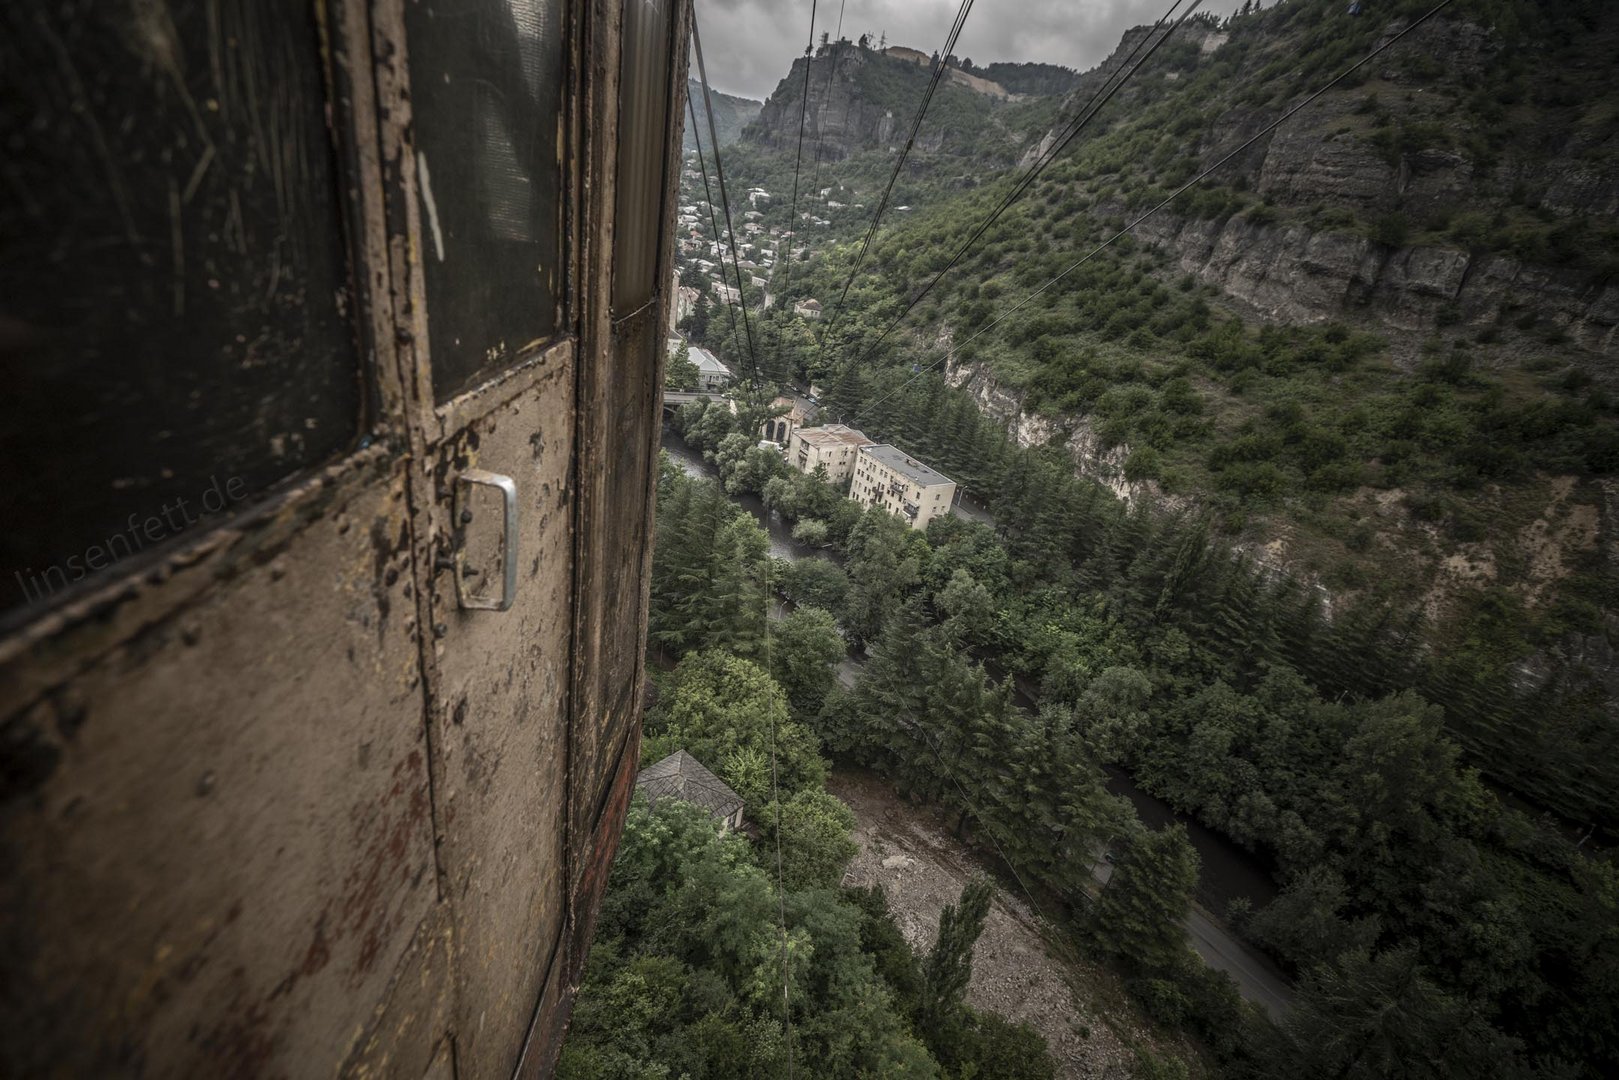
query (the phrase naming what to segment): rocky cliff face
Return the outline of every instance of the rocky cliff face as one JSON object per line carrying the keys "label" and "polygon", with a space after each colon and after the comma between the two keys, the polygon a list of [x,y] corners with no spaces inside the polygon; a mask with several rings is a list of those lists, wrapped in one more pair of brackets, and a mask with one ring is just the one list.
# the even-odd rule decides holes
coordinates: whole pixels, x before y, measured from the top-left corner
{"label": "rocky cliff face", "polygon": [[[1566,107],[1536,108],[1545,125],[1519,121],[1513,136],[1502,135],[1511,113],[1495,99],[1516,100],[1514,86],[1489,85],[1507,59],[1502,35],[1491,28],[1443,16],[1419,27],[1365,70],[1366,76],[1328,92],[1207,180],[1259,198],[1263,207],[1206,218],[1179,201],[1141,225],[1136,235],[1170,253],[1178,270],[1217,287],[1254,313],[1273,321],[1299,323],[1366,316],[1397,332],[1427,332],[1441,326],[1483,327],[1535,316],[1593,354],[1613,354],[1619,325],[1619,279],[1610,260],[1572,257],[1595,233],[1619,231],[1619,140],[1610,121],[1596,123]],[[1257,103],[1241,97],[1186,103],[1213,112],[1213,122],[1194,135],[1199,168],[1212,166],[1303,98],[1302,89],[1323,84],[1328,73],[1291,72],[1301,93]],[[1226,64],[1241,72],[1276,63],[1277,41],[1238,40],[1194,21],[1180,30],[1178,71],[1154,72],[1159,79],[1188,77],[1208,65]],[[1083,77],[1065,112],[1083,105],[1141,43],[1149,28],[1129,31],[1108,61]],[[1140,104],[1150,90],[1130,84],[1118,105]],[[1135,214],[1105,202],[1097,208],[1125,221]],[[1561,240],[1561,246],[1524,242],[1538,233]],[[1155,177],[1125,174],[1123,191]],[[1405,26],[1398,19],[1385,27],[1380,44]]]}
{"label": "rocky cliff face", "polygon": [[[891,103],[872,99],[861,91],[862,72],[869,64],[903,64],[855,44],[841,43],[824,48],[815,58],[800,57],[762,108],[759,118],[747,129],[747,138],[762,145],[791,150],[797,141],[801,100],[806,84],[806,66],[809,70],[805,139],[816,143],[824,160],[840,160],[857,151],[887,146],[894,137],[897,123]],[[932,139],[935,148],[940,134],[935,132]]]}
{"label": "rocky cliff face", "polygon": [[1132,481],[1125,477],[1124,464],[1132,452],[1129,444],[1106,446],[1087,415],[1060,419],[1025,410],[1022,394],[1001,384],[984,365],[947,363],[946,379],[951,385],[966,389],[983,412],[1005,423],[1012,438],[1022,447],[1031,448],[1061,443],[1074,461],[1076,472],[1100,483],[1129,505],[1144,504],[1167,510],[1179,510],[1190,504],[1185,499],[1167,494],[1152,480]]}
{"label": "rocky cliff face", "polygon": [[1613,351],[1619,319],[1619,286],[1573,271],[1529,264],[1506,255],[1472,252],[1449,245],[1390,246],[1355,233],[1318,231],[1302,225],[1256,224],[1241,216],[1221,221],[1162,215],[1143,224],[1137,235],[1171,252],[1178,269],[1216,287],[1271,322],[1315,323],[1363,310],[1393,330],[1423,332],[1445,322],[1481,327],[1495,324],[1511,312],[1528,310],[1568,333],[1576,344],[1599,354]]}
{"label": "rocky cliff face", "polygon": [[[931,78],[931,59],[924,54],[897,46],[881,52],[856,43],[841,42],[822,47],[813,58],[801,56],[764,105],[759,117],[744,133],[749,142],[790,151],[796,146],[801,106],[807,86],[808,104],[804,112],[806,145],[813,143],[824,160],[838,161],[861,151],[895,149],[906,140],[916,107]],[[991,80],[951,68],[935,94],[913,150],[925,155],[943,152],[980,160],[1001,158],[1008,164],[1028,142],[1028,133],[1018,126],[1017,106],[1031,95],[1015,95]],[[1005,65],[1014,69],[1036,65]]]}

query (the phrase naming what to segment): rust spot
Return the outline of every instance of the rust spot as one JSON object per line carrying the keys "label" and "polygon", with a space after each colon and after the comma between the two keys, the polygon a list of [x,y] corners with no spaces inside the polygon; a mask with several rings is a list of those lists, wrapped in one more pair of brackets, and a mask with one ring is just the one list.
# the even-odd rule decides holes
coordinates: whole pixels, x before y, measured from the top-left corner
{"label": "rust spot", "polygon": [[397,884],[411,882],[414,870],[409,864],[412,836],[424,829],[429,815],[422,755],[414,749],[392,769],[392,785],[377,804],[359,804],[350,811],[360,855],[346,875],[343,885],[339,922],[334,938],[352,934],[359,939],[359,952],[349,978],[351,986],[357,985],[376,963],[388,939],[398,927],[404,915],[389,900]]}
{"label": "rust spot", "polygon": [[313,976],[323,969],[330,961],[330,950],[325,935],[325,915],[324,911],[315,929],[315,935],[306,952],[303,963],[299,969],[299,974],[306,976]]}
{"label": "rust spot", "polygon": [[242,988],[248,982],[246,969],[237,966],[231,973],[238,988],[223,1011],[224,1019],[206,1031],[192,1033],[193,1040],[216,1066],[215,1074],[236,1077],[256,1077],[262,1074],[273,1052],[274,1043],[269,1012],[263,1002],[247,1002]]}

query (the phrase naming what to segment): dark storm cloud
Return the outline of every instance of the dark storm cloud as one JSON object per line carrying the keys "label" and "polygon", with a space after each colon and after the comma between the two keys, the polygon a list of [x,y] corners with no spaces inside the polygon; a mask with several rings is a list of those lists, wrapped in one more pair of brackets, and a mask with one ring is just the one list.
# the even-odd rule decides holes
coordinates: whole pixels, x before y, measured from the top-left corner
{"label": "dark storm cloud", "polygon": [[[1083,70],[1094,66],[1111,53],[1126,28],[1158,20],[1172,0],[976,0],[955,53],[980,65],[999,60],[1048,62]],[[717,88],[761,100],[770,94],[809,41],[810,0],[695,0],[711,83]],[[843,35],[853,40],[866,33],[931,54],[943,44],[959,0],[847,0],[843,14]],[[837,0],[821,0],[817,7],[815,39],[824,31],[835,33],[839,7]],[[1237,5],[1231,0],[1209,0],[1202,8],[1223,15]]]}

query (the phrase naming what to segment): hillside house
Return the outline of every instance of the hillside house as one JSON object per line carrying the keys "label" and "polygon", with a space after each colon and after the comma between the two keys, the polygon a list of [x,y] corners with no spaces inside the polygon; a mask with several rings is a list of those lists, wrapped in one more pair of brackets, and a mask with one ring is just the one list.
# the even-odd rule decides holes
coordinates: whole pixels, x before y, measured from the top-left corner
{"label": "hillside house", "polygon": [[818,320],[822,317],[823,311],[822,306],[818,300],[811,298],[794,303],[794,314],[807,319]]}
{"label": "hillside house", "polygon": [[818,414],[818,408],[804,397],[795,394],[777,396],[772,403],[772,411],[785,407],[786,412],[765,420],[761,428],[761,438],[774,444],[785,452],[793,434],[805,425],[813,422]]}
{"label": "hillside house", "polygon": [[861,432],[843,425],[834,424],[821,427],[799,429],[790,434],[786,457],[787,463],[803,473],[814,473],[817,467],[825,467],[827,481],[838,484],[848,481],[853,473],[858,451],[863,447],[875,444]]}
{"label": "hillside house", "polygon": [[689,350],[690,359],[695,363],[698,369],[698,390],[706,392],[720,392],[734,380],[734,374],[713,353],[699,346],[691,346]]}
{"label": "hillside house", "polygon": [[652,807],[664,799],[674,799],[698,806],[720,823],[722,832],[742,828],[744,803],[739,795],[692,756],[682,749],[641,770],[636,779],[636,790],[644,793]]}

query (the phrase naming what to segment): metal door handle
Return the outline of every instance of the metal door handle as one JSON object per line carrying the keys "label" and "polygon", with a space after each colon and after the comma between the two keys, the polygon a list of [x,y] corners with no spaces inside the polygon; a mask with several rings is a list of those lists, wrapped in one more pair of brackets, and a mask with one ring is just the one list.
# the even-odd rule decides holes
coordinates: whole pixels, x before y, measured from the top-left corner
{"label": "metal door handle", "polygon": [[457,478],[456,519],[459,527],[470,518],[470,499],[473,486],[481,485],[495,488],[501,492],[503,504],[504,542],[502,557],[502,588],[499,598],[473,595],[466,585],[467,575],[465,571],[466,543],[457,544],[454,562],[454,573],[457,599],[461,608],[503,611],[510,609],[514,603],[517,589],[519,523],[516,485],[511,477],[480,470],[464,470]]}

